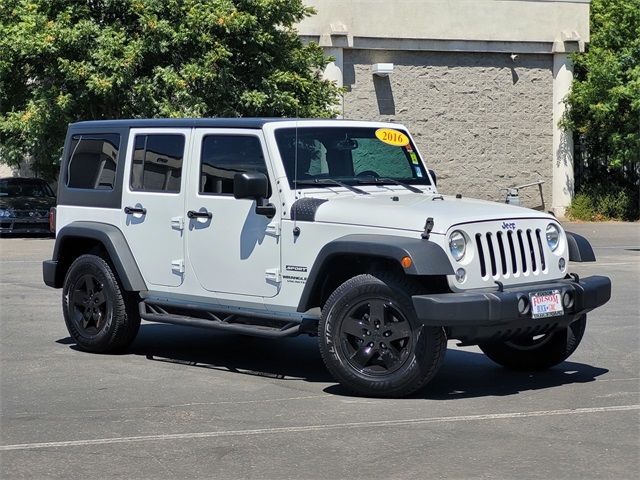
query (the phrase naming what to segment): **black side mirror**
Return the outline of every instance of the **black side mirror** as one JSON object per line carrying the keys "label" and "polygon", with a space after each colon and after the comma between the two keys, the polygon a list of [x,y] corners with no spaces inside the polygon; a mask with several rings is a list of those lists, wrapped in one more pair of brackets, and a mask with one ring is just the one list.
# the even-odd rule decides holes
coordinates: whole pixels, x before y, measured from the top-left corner
{"label": "black side mirror", "polygon": [[434,186],[438,187],[437,186],[437,177],[435,171],[431,169],[429,169],[429,174],[433,180]]}
{"label": "black side mirror", "polygon": [[267,176],[259,172],[245,172],[234,174],[234,198],[239,199],[252,199],[256,201],[256,214],[261,215],[271,218],[276,215],[276,209],[274,205],[268,202],[269,190],[269,182]]}
{"label": "black side mirror", "polygon": [[234,197],[237,199],[252,199],[257,200],[263,198],[267,198],[268,194],[269,186],[268,178],[263,173],[257,172],[246,172],[242,173],[236,173],[234,176]]}

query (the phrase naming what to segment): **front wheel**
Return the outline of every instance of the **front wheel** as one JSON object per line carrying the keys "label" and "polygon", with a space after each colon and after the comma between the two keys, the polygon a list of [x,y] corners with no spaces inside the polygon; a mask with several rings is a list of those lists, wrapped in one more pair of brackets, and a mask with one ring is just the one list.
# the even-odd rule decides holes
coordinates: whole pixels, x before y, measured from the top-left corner
{"label": "front wheel", "polygon": [[516,370],[543,370],[554,366],[566,360],[578,347],[583,337],[586,325],[586,315],[584,315],[567,327],[544,335],[536,336],[528,335],[504,342],[480,343],[479,348],[493,361],[508,368]]}
{"label": "front wheel", "polygon": [[323,308],[319,328],[320,351],[327,368],[340,383],[358,394],[381,397],[399,397],[409,395],[424,386],[437,372],[445,355],[447,339],[442,328],[420,326],[417,320],[411,299],[400,282],[380,279],[372,275],[359,275],[345,282],[334,291]]}

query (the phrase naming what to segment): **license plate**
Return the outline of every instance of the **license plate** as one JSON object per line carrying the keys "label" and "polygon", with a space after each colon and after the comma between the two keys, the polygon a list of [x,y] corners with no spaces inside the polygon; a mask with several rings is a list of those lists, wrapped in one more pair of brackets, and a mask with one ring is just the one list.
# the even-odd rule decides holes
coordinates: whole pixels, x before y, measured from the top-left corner
{"label": "license plate", "polygon": [[532,312],[532,318],[542,318],[563,315],[564,311],[563,310],[561,294],[559,290],[554,290],[550,291],[547,291],[530,294],[530,300]]}

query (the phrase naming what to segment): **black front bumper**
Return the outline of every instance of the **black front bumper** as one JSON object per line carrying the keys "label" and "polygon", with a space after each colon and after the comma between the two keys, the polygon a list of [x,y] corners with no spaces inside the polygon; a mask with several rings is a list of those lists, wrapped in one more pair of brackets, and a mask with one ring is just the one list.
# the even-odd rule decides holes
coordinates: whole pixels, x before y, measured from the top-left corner
{"label": "black front bumper", "polygon": [[48,220],[27,218],[11,219],[6,218],[0,221],[0,233],[5,234],[27,234],[31,233],[38,234],[46,234],[51,235],[51,233]]}
{"label": "black front bumper", "polygon": [[[502,341],[525,334],[541,334],[565,327],[586,313],[606,303],[611,297],[611,280],[606,276],[592,276],[577,280],[571,278],[536,284],[532,284],[506,288],[502,291],[492,290],[478,290],[471,292],[419,295],[412,297],[415,310],[421,323],[427,326],[441,326],[446,328],[449,338],[460,339],[465,345],[489,341]],[[572,305],[564,308],[564,314],[560,316],[532,319],[530,310],[523,313],[519,312],[518,303],[523,297],[528,303],[530,294],[550,290],[560,290],[562,297],[567,292],[572,298]]]}

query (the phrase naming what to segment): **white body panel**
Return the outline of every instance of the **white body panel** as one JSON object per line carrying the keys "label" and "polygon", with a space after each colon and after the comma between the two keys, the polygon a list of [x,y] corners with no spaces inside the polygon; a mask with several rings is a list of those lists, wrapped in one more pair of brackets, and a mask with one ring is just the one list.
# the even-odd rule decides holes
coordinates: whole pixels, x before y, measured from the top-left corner
{"label": "white body panel", "polygon": [[122,209],[90,207],[90,208],[78,206],[66,205],[58,205],[56,208],[56,236],[65,225],[74,222],[96,222],[119,226],[123,215]]}

